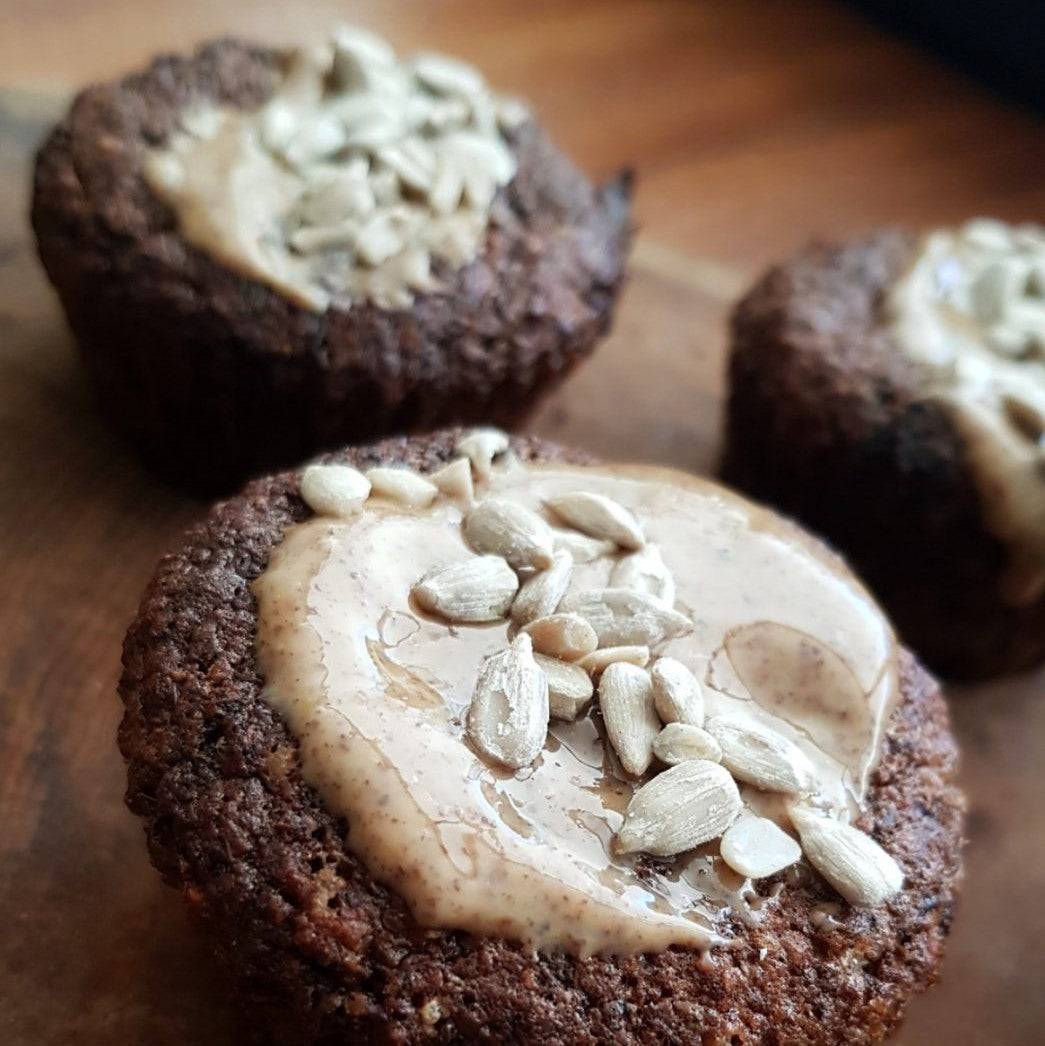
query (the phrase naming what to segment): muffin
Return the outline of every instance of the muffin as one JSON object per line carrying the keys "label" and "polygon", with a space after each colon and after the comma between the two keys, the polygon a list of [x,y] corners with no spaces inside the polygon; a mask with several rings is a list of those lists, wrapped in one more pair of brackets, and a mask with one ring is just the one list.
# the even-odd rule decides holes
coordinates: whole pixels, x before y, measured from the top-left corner
{"label": "muffin", "polygon": [[920,238],[890,231],[845,246],[814,246],[765,275],[734,310],[723,476],[729,483],[801,520],[841,549],[893,618],[901,635],[928,664],[945,676],[975,678],[1028,668],[1045,660],[1045,230],[976,219],[957,229],[938,230]]}
{"label": "muffin", "polygon": [[299,50],[271,50],[228,39],[205,45],[192,57],[160,56],[143,72],[83,90],[37,156],[32,214],[41,259],[60,297],[104,413],[162,477],[198,492],[224,492],[261,469],[298,463],[317,449],[459,420],[513,425],[590,353],[611,322],[630,235],[628,175],[596,190],[561,154],[519,101],[492,92],[476,69],[428,52],[400,61],[384,40],[346,27],[328,44]]}
{"label": "muffin", "polygon": [[935,982],[960,877],[961,797],[954,784],[956,753],[939,687],[900,646],[867,594],[835,556],[791,524],[706,481],[667,469],[597,465],[575,452],[487,429],[394,440],[332,454],[302,471],[259,480],[215,509],[159,567],[125,642],[120,744],[129,766],[128,805],[144,819],[151,859],[207,928],[255,1023],[292,1042],[876,1043],[899,1024],[910,996]]}

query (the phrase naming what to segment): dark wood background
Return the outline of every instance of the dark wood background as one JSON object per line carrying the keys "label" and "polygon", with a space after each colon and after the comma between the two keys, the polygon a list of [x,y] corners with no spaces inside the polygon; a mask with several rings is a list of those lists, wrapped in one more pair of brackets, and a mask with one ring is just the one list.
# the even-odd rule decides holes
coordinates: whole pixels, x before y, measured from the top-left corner
{"label": "dark wood background", "polygon": [[[527,0],[402,0],[359,2],[208,0],[0,0],[0,1042],[12,1046],[73,1043],[225,1046],[237,1041],[233,1006],[204,946],[147,862],[139,826],[122,807],[123,768],[115,746],[120,641],[154,563],[203,508],[151,481],[97,419],[57,305],[37,266],[25,218],[32,149],[74,85],[131,68],[152,53],[231,31],[279,42],[317,37],[338,19],[356,19],[386,33],[404,49],[425,46],[456,52],[481,65],[495,84],[527,95],[560,142],[594,175],[636,165],[641,232],[617,330],[595,359],[541,410],[532,427],[606,456],[653,460],[705,472],[713,467],[720,416],[725,316],[730,302],[761,267],[813,236],[847,237],[886,224],[930,226],[980,214],[1041,221],[1045,215],[1045,126],[825,0]],[[1029,1046],[1045,1040],[1045,996],[1040,985],[1045,889],[1045,673],[951,693],[971,804],[967,884],[941,986],[915,1003],[901,1040],[909,1046]]]}

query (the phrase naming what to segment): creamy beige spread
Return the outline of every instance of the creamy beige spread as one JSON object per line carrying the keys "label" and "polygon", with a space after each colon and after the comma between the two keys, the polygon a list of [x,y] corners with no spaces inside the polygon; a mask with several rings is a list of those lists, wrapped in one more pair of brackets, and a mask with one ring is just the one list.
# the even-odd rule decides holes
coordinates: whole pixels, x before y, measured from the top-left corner
{"label": "creamy beige spread", "polygon": [[981,493],[986,526],[1009,548],[1009,567],[1003,583],[1003,597],[1015,604],[1031,602],[1045,592],[1045,229],[1034,226],[1012,226],[981,218],[955,230],[937,230],[924,238],[909,270],[893,290],[886,304],[897,340],[909,356],[924,367],[929,395],[947,405],[967,446],[967,455]]}
{"label": "creamy beige spread", "polygon": [[333,299],[345,302],[367,298],[386,308],[408,306],[414,292],[434,289],[433,258],[458,268],[475,258],[483,243],[496,191],[515,175],[515,162],[504,132],[527,118],[519,103],[493,94],[474,68],[442,55],[420,54],[401,62],[386,42],[360,29],[339,29],[331,44],[286,53],[284,75],[269,100],[255,112],[214,106],[185,111],[181,130],[161,149],[149,152],[143,169],[148,184],[174,210],[182,237],[228,266],[272,286],[300,305],[322,311]]}
{"label": "creamy beige spread", "polygon": [[[508,625],[450,626],[417,611],[410,590],[428,570],[475,557],[462,538],[461,521],[469,506],[442,496],[420,510],[372,496],[363,511],[346,520],[318,517],[290,529],[257,583],[259,657],[268,699],[299,738],[305,776],[350,826],[346,844],[374,874],[404,899],[420,925],[516,939],[535,949],[589,955],[658,951],[675,944],[701,949],[723,942],[721,917],[730,910],[751,921],[770,898],[724,864],[715,842],[655,864],[655,873],[641,872],[635,856],[616,853],[612,842],[636,785],[607,754],[597,716],[551,723],[546,744],[532,765],[516,772],[495,768],[468,743],[465,721],[479,669],[485,657],[506,648]],[[898,686],[894,634],[866,593],[835,559],[770,514],[702,480],[668,470],[632,467],[525,466],[515,463],[495,470],[482,493],[540,510],[548,497],[577,490],[607,495],[634,512],[677,582],[675,608],[693,620],[693,630],[662,642],[654,653],[677,658],[704,680],[708,714],[769,727],[801,748],[815,769],[820,806],[845,822],[860,808]],[[575,564],[570,591],[606,585],[617,555]],[[746,806],[788,828],[782,797],[741,785]]]}

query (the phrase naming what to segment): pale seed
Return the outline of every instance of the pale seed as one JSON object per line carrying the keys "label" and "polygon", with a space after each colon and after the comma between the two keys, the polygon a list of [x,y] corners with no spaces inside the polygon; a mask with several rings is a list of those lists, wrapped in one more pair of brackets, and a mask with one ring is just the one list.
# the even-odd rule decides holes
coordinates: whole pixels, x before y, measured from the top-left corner
{"label": "pale seed", "polygon": [[376,214],[359,231],[355,244],[356,258],[366,266],[377,267],[399,252],[403,247],[403,240],[393,228],[387,214]]}
{"label": "pale seed", "polygon": [[474,500],[474,488],[472,478],[471,463],[465,458],[459,458],[451,462],[427,477],[446,496],[464,501],[469,504]]}
{"label": "pale seed", "polygon": [[600,645],[638,645],[655,646],[663,640],[690,631],[693,623],[685,616],[664,606],[649,595],[621,588],[583,590],[569,594],[563,601],[560,610],[578,613],[591,623],[599,638]]}
{"label": "pale seed", "polygon": [[658,659],[651,669],[655,703],[658,714],[664,723],[682,723],[697,727],[704,726],[704,699],[700,683],[686,665],[673,658],[663,657]]}
{"label": "pale seed", "polygon": [[534,654],[535,660],[544,673],[548,684],[550,717],[561,720],[574,721],[580,716],[592,698],[594,689],[591,679],[585,670],[575,664],[571,664],[540,654]]}
{"label": "pale seed", "polygon": [[723,834],[720,846],[720,854],[727,864],[739,874],[751,879],[760,879],[778,872],[794,864],[801,857],[802,851],[797,841],[781,829],[772,820],[752,815],[744,815]]}
{"label": "pale seed", "polygon": [[377,494],[410,507],[419,508],[429,506],[438,494],[438,488],[428,479],[406,468],[376,467],[367,471],[366,476],[371,484],[371,494]]}
{"label": "pale seed", "polygon": [[464,522],[464,535],[471,547],[481,553],[489,553],[501,556],[516,569],[527,567],[543,569],[552,564],[552,538],[549,526],[531,510],[515,502],[487,498],[469,513]]}
{"label": "pale seed", "polygon": [[753,723],[741,725],[720,718],[707,721],[706,727],[719,743],[722,750],[722,764],[738,779],[766,791],[799,794],[812,792],[815,788],[815,772],[807,757],[796,745],[775,731]]}
{"label": "pale seed", "polygon": [[645,546],[645,538],[639,523],[630,511],[613,500],[602,495],[585,492],[572,492],[550,498],[547,502],[548,507],[565,522],[591,537],[611,540],[621,547],[629,549],[639,549]]}
{"label": "pale seed", "polygon": [[440,215],[448,215],[459,207],[464,182],[463,175],[455,164],[445,157],[440,156],[432,184],[427,193],[428,202],[433,211]]}
{"label": "pale seed", "polygon": [[290,237],[289,244],[292,250],[300,255],[353,246],[359,231],[359,224],[350,218],[330,225],[298,228]]}
{"label": "pale seed", "polygon": [[598,644],[597,636],[589,623],[583,618],[575,614],[559,613],[540,618],[525,625],[522,631],[530,635],[533,642],[534,649],[545,655],[567,661],[575,661],[594,651]]}
{"label": "pale seed", "polygon": [[897,862],[871,837],[851,826],[803,807],[793,806],[788,813],[799,834],[802,848],[811,863],[842,897],[854,905],[877,906],[888,900],[902,888],[904,876]]}
{"label": "pale seed", "polygon": [[533,657],[529,636],[519,635],[508,650],[490,656],[483,663],[476,684],[468,716],[467,728],[469,737],[481,752],[502,765],[515,769],[526,767],[540,754],[546,739],[549,714],[549,690],[545,676]]}
{"label": "pale seed", "polygon": [[413,71],[418,80],[435,94],[470,97],[483,92],[485,86],[482,76],[477,70],[463,62],[440,54],[426,52],[417,55],[413,61]]}
{"label": "pale seed", "polygon": [[478,478],[485,479],[489,477],[494,459],[508,450],[510,446],[510,439],[503,431],[492,428],[477,428],[467,432],[459,439],[454,453],[468,457]]}
{"label": "pale seed", "polygon": [[360,511],[371,490],[370,481],[357,469],[343,465],[310,465],[303,472],[299,486],[301,497],[318,514],[339,517],[349,517]]}
{"label": "pale seed", "polygon": [[413,589],[411,593],[421,609],[456,623],[479,623],[499,620],[506,617],[518,588],[518,578],[503,558],[493,555],[476,557],[429,571]]}
{"label": "pale seed", "polygon": [[530,112],[524,103],[517,99],[508,97],[499,99],[496,108],[496,116],[498,124],[502,131],[513,131],[530,119]]}
{"label": "pale seed", "polygon": [[717,763],[697,759],[683,762],[659,774],[635,792],[626,810],[624,822],[617,836],[616,847],[619,853],[644,851],[657,856],[672,856],[694,848],[719,836],[735,821],[742,808],[742,802],[736,785],[729,773]]}
{"label": "pale seed", "polygon": [[591,538],[576,531],[556,530],[553,533],[554,546],[557,551],[561,550],[569,552],[575,563],[582,564],[590,563],[617,553],[618,547],[615,542]]}
{"label": "pale seed", "polygon": [[660,761],[669,765],[674,765],[690,759],[698,758],[716,762],[720,762],[722,754],[720,746],[713,736],[701,728],[673,721],[665,726],[653,741],[653,753]]}
{"label": "pale seed", "polygon": [[644,669],[622,662],[617,662],[608,666],[602,675],[599,685],[599,704],[610,741],[624,768],[628,773],[638,776],[645,772],[652,761],[652,745],[661,727],[653,705],[652,689],[648,673]]}
{"label": "pale seed", "polygon": [[600,676],[611,664],[622,663],[630,664],[641,668],[648,664],[651,652],[647,646],[637,645],[624,646],[605,647],[596,650],[582,658],[576,663],[593,676]]}
{"label": "pale seed", "polygon": [[528,579],[523,583],[511,609],[511,618],[521,625],[553,614],[566,593],[572,576],[573,560],[567,551],[559,551],[554,553],[550,567]]}
{"label": "pale seed", "polygon": [[427,193],[432,184],[435,175],[436,165],[435,156],[430,146],[417,136],[402,139],[394,144],[382,148],[377,151],[377,158],[388,167],[393,170],[404,186],[419,193]]}
{"label": "pale seed", "polygon": [[669,607],[674,606],[676,589],[673,576],[664,563],[659,549],[652,545],[648,545],[643,549],[624,556],[613,566],[609,580],[612,587],[629,589],[648,595]]}

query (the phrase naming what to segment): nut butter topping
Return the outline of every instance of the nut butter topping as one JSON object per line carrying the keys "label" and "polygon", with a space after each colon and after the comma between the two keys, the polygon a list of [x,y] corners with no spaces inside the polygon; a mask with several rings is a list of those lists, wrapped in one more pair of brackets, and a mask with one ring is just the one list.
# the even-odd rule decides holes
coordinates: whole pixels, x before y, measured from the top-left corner
{"label": "nut butter topping", "polygon": [[474,259],[481,249],[498,189],[513,178],[516,164],[505,134],[528,117],[520,103],[492,94],[478,72],[458,60],[426,53],[401,62],[386,42],[362,30],[342,28],[330,44],[285,53],[283,76],[269,100],[254,112],[214,106],[184,112],[180,132],[146,158],[143,172],[151,188],[174,210],[183,238],[244,275],[266,282],[300,305],[315,310],[367,298],[388,309],[410,306],[414,292],[435,289],[433,258],[457,269]]}
{"label": "nut butter topping", "polygon": [[[645,545],[657,548],[676,589],[672,613],[687,626],[657,631],[648,656],[666,663],[661,673],[615,659],[597,681],[598,697],[582,686],[566,718],[549,717],[551,691],[563,684],[554,670],[547,689],[536,681],[547,656],[532,657],[529,634],[508,621],[469,625],[426,614],[411,595],[420,580],[480,557],[465,537],[471,499],[438,498],[425,508],[373,497],[361,513],[323,515],[289,529],[258,582],[258,650],[268,698],[299,739],[305,776],[349,825],[347,843],[376,877],[401,895],[420,925],[516,939],[535,949],[587,955],[659,951],[673,944],[703,949],[729,940],[728,912],[750,923],[769,899],[719,854],[719,838],[739,816],[766,819],[794,840],[791,810],[801,801],[800,814],[846,823],[859,811],[896,693],[895,637],[867,595],[841,565],[776,517],[694,477],[666,470],[634,467],[527,466],[509,461],[486,466],[475,496],[554,519],[550,504],[579,491],[607,498],[641,523]],[[801,768],[803,796],[771,792],[741,780],[714,760],[716,745],[669,746],[673,767],[645,755],[659,735],[655,697],[666,684],[696,699],[723,737],[773,737],[772,752]],[[574,563],[563,602],[600,589],[615,590],[611,577],[629,550],[616,544],[613,553]],[[778,868],[793,848],[764,825],[730,851],[741,868]],[[613,721],[624,740],[609,738],[602,718],[634,697],[640,705],[641,759],[625,713]],[[832,836],[821,832],[817,859],[833,871]],[[886,891],[856,884],[851,896],[880,898]],[[772,840],[773,854],[751,853],[759,837]],[[519,769],[483,754],[487,741]],[[566,667],[583,677],[590,655]]]}
{"label": "nut butter topping", "polygon": [[924,238],[907,273],[894,288],[885,306],[897,340],[906,353],[925,369],[926,395],[947,407],[966,446],[967,460],[981,493],[985,526],[1008,547],[1009,563],[1002,584],[1002,597],[1016,605],[1032,602],[1045,592],[1045,227],[1016,226],[980,218],[956,230],[937,230]]}

